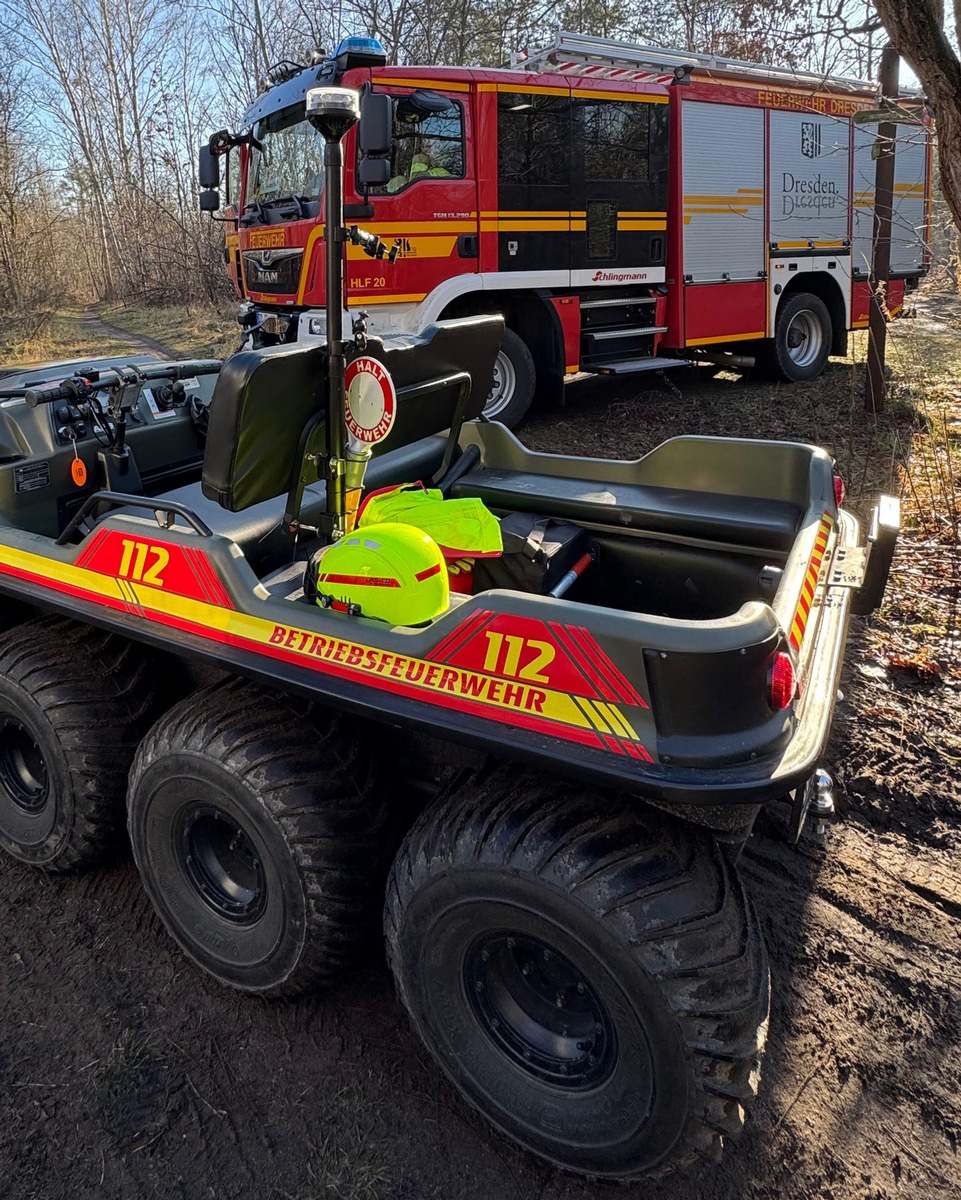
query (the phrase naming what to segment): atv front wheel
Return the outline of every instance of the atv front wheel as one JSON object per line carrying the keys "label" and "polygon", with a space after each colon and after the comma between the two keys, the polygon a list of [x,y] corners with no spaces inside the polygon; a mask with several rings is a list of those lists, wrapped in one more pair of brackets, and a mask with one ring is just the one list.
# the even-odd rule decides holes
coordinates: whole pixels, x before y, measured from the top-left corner
{"label": "atv front wheel", "polygon": [[154,714],[155,685],[149,658],[139,647],[115,636],[56,617],[31,620],[0,635],[0,847],[21,861],[57,872],[100,863],[123,843],[124,809],[127,776],[138,742]]}
{"label": "atv front wheel", "polygon": [[375,927],[388,866],[394,847],[397,816],[366,725],[234,679],[195,694],[167,713],[144,740],[130,774],[129,833],[143,884],[164,924],[187,955],[221,982],[259,996],[288,998],[330,981],[351,959]]}
{"label": "atv front wheel", "polygon": [[630,1179],[682,1164],[700,1152],[715,1153],[724,1137],[741,1130],[745,1104],[755,1096],[768,1010],[768,971],[764,946],[753,910],[733,868],[710,838],[628,801],[589,796],[560,783],[535,781],[502,769],[427,811],[408,836],[390,876],[386,914],[388,952],[401,998],[417,1032],[461,1094],[502,1131],[556,1165],[597,1177]]}

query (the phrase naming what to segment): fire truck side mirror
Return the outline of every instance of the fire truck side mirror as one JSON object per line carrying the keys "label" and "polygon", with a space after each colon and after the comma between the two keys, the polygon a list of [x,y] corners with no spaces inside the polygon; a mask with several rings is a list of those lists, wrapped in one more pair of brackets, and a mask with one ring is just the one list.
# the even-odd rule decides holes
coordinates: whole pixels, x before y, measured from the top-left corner
{"label": "fire truck side mirror", "polygon": [[208,143],[200,146],[199,155],[198,181],[202,189],[217,189],[220,184],[220,164],[219,157],[213,153]]}
{"label": "fire truck side mirror", "polygon": [[358,138],[361,152],[365,157],[387,155],[392,148],[393,118],[392,98],[388,95],[381,93],[368,93],[364,98],[361,113]]}
{"label": "fire truck side mirror", "polygon": [[360,163],[357,170],[357,181],[360,189],[365,195],[368,189],[385,185],[391,177],[391,168],[390,163],[387,159],[363,158]]}
{"label": "fire truck side mirror", "polygon": [[199,208],[201,212],[215,213],[220,209],[221,205],[220,194],[218,190],[208,188],[203,190],[199,194]]}

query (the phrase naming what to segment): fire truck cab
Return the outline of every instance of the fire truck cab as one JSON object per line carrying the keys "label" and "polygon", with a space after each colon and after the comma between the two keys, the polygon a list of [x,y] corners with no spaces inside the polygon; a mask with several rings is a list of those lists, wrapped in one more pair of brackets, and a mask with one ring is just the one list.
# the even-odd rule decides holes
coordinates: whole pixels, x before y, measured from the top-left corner
{"label": "fire truck cab", "polygon": [[[848,331],[868,325],[878,99],[872,84],[562,33],[553,44],[510,69],[392,67],[374,39],[348,38],[333,55],[304,68],[285,68],[248,110],[240,135],[213,135],[211,150],[230,156],[226,258],[243,303],[240,318],[254,345],[325,337],[321,146],[304,115],[304,93],[319,83],[335,83],[361,92],[363,120],[346,142],[346,213],[398,249],[393,266],[349,247],[348,306],[367,313],[371,331],[417,333],[441,317],[501,313],[507,325],[485,412],[511,426],[524,416],[536,391],[559,400],[565,376],[580,371],[614,374],[658,370],[703,358],[742,367],[756,363],[783,380],[818,376],[831,354],[846,354]],[[903,111],[899,127],[890,309],[895,314],[928,265],[927,231],[931,176],[929,128],[919,108]]]}

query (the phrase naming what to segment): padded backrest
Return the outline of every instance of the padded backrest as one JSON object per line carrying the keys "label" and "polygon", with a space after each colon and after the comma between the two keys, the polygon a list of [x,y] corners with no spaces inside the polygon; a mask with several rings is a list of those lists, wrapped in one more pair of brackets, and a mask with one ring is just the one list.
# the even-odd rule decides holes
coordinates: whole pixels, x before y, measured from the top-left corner
{"label": "padded backrest", "polygon": [[460,373],[470,375],[471,387],[463,417],[468,420],[479,416],[490,393],[494,364],[503,334],[503,321],[501,317],[481,316],[438,322],[429,326],[419,335],[392,335],[383,339],[369,335],[365,353],[381,360],[389,371],[398,395],[398,410],[394,426],[387,438],[375,447],[375,454],[380,454],[410,442],[449,429],[455,416],[461,391],[456,385],[419,393],[419,385]]}
{"label": "padded backrest", "polygon": [[[318,343],[310,343],[239,352],[224,363],[212,398],[202,482],[203,494],[233,512],[285,493],[302,466],[297,460],[304,426],[325,407],[325,352]],[[421,384],[466,372],[472,380],[464,417],[479,416],[489,393],[494,363],[504,327],[501,317],[474,317],[432,324],[419,335],[370,336],[364,354],[380,359],[388,369],[398,395],[397,418],[389,436],[374,449],[377,455],[450,428],[463,391],[456,383],[425,391]]]}
{"label": "padded backrest", "polygon": [[238,352],[223,364],[211,401],[202,478],[202,494],[231,511],[239,511],[287,492],[302,429],[323,404],[326,359],[321,345],[311,343]]}

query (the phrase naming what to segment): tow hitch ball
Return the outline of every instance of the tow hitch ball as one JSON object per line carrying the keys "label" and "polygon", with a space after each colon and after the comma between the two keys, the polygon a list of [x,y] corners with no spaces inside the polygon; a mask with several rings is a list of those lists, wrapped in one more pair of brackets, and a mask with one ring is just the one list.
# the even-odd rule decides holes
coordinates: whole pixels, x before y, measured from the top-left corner
{"label": "tow hitch ball", "polygon": [[829,822],[836,812],[833,794],[833,782],[831,777],[825,770],[817,769],[804,786],[797,789],[794,794],[790,831],[790,840],[795,843],[799,840],[805,821],[810,813],[815,819],[815,833],[818,838],[825,839],[829,829]]}

